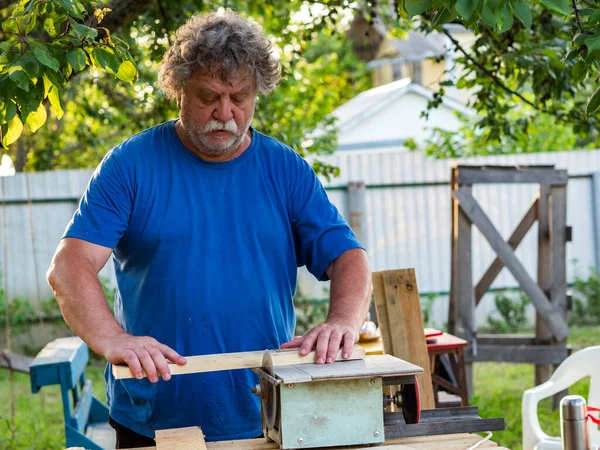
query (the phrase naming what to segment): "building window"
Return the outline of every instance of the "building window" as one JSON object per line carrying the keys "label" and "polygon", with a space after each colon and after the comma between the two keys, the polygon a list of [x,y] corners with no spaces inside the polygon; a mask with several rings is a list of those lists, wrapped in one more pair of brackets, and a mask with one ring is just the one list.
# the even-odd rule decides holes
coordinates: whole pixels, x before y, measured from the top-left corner
{"label": "building window", "polygon": [[398,80],[402,78],[402,64],[398,63],[395,64],[394,63],[392,67],[393,71],[393,81]]}
{"label": "building window", "polygon": [[420,61],[416,61],[412,63],[412,74],[411,78],[413,82],[420,84],[422,84],[422,64]]}

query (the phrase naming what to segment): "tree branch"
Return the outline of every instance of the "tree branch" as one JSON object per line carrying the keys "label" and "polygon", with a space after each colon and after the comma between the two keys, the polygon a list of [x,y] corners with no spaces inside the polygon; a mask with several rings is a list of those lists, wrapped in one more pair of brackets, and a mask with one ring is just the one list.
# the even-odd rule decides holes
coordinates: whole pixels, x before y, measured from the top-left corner
{"label": "tree branch", "polygon": [[524,97],[523,95],[511,89],[507,86],[493,73],[487,69],[467,52],[460,44],[450,33],[447,29],[442,28],[443,32],[450,40],[457,50],[458,50],[481,71],[491,78],[494,83],[506,92],[515,96],[538,111],[548,114],[555,115],[551,112],[538,106]]}
{"label": "tree branch", "polygon": [[148,0],[111,0],[107,7],[112,10],[102,19],[102,26],[112,32],[119,29],[123,24],[141,14],[148,6]]}
{"label": "tree branch", "polygon": [[579,11],[577,7],[576,2],[575,0],[572,0],[571,3],[574,13],[577,25],[579,30],[582,34],[586,34],[590,35],[594,34],[590,31],[587,31],[583,29],[580,19]]}

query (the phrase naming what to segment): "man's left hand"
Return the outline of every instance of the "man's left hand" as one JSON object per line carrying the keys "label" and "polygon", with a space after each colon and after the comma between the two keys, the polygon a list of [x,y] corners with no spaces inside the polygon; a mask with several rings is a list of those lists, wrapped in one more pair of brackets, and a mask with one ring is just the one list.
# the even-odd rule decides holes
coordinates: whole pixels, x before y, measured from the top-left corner
{"label": "man's left hand", "polygon": [[342,358],[346,359],[351,356],[355,343],[358,342],[359,332],[354,325],[349,324],[344,321],[332,319],[312,329],[305,335],[283,344],[280,348],[296,348],[300,347],[299,353],[302,357],[306,355],[316,347],[316,355],[315,360],[317,364],[321,364],[325,363],[330,364],[335,362],[338,351],[342,346]]}

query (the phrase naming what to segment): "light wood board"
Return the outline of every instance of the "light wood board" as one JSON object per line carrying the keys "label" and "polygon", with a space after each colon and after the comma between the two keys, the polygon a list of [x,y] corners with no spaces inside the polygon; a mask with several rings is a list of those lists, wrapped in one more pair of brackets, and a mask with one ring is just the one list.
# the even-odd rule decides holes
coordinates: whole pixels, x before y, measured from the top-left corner
{"label": "light wood board", "polygon": [[[171,375],[176,375],[226,370],[258,368],[262,366],[262,362],[265,351],[253,351],[251,352],[245,352],[192,356],[186,357],[187,363],[182,366],[171,363],[168,364]],[[285,349],[269,351],[274,367],[281,366],[304,364],[310,364],[315,362],[315,351],[311,352],[305,356],[300,356],[297,349]],[[116,379],[121,379],[134,378],[128,366],[124,365],[112,365],[112,373]],[[355,344],[350,360],[364,359],[365,355],[365,349]],[[343,361],[341,348],[336,357],[336,361]]]}
{"label": "light wood board", "polygon": [[373,293],[380,327],[386,353],[416,365],[425,370],[417,376],[420,389],[421,405],[423,409],[431,409],[435,408],[429,363],[429,359],[424,332],[424,327],[415,273],[414,269],[398,270],[378,272],[373,273]]}
{"label": "light wood board", "polygon": [[199,427],[189,427],[185,428],[158,430],[155,432],[156,448],[158,450],[207,450],[203,433]]}

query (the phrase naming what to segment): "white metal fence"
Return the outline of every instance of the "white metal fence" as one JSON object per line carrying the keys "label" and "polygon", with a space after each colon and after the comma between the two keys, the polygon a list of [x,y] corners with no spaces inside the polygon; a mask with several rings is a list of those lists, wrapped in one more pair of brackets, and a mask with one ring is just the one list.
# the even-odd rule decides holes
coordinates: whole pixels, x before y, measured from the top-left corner
{"label": "white metal fence", "polygon": [[[569,172],[567,223],[573,227],[573,241],[567,245],[568,281],[573,280],[575,268],[571,261],[578,260],[579,274],[586,276],[588,266],[599,266],[600,178],[600,150],[555,153],[482,157],[457,160],[433,160],[420,153],[395,151],[379,152],[355,150],[337,153],[327,160],[341,169],[341,176],[325,184],[331,199],[348,219],[348,203],[347,186],[349,182],[364,181],[366,185],[365,213],[362,232],[373,270],[415,267],[421,293],[440,293],[440,300],[434,303],[433,324],[441,325],[446,319],[447,301],[444,294],[449,289],[450,265],[450,168],[454,163],[518,165],[552,164]],[[44,277],[54,251],[64,230],[91,175],[91,169],[37,173],[26,173],[0,179],[0,221],[2,232],[1,270],[10,298],[22,296],[32,300],[49,298],[51,294]],[[534,185],[481,185],[474,187],[474,195],[504,236],[508,236],[527,208],[537,189]],[[478,279],[494,257],[493,252],[477,232],[473,234],[474,280]],[[527,270],[534,276],[536,272],[536,230],[534,226],[517,251]],[[306,271],[301,271],[300,284],[304,294],[314,298],[326,297],[326,285],[310,280]],[[516,287],[516,282],[505,268],[492,288]],[[478,309],[479,322],[493,310],[493,298],[487,295]],[[112,279],[112,264],[108,263],[101,275]]]}

